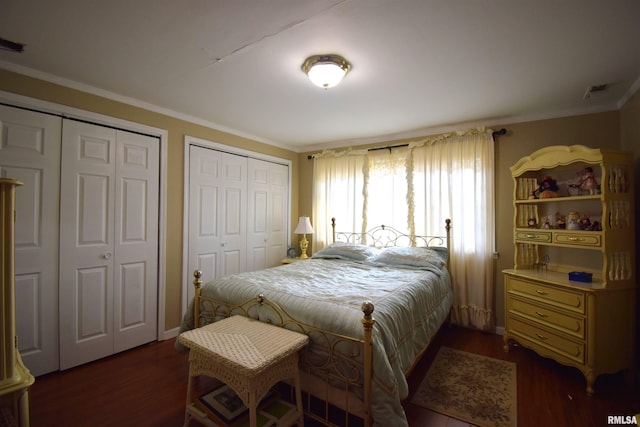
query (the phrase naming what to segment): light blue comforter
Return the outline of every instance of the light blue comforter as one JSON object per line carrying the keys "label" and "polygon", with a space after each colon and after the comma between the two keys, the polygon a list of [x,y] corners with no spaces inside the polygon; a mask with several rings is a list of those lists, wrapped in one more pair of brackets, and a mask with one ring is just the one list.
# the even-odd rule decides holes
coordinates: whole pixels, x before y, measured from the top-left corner
{"label": "light blue comforter", "polygon": [[[373,316],[376,321],[373,334],[373,380],[371,397],[372,415],[376,426],[400,426],[408,424],[400,401],[408,396],[408,387],[405,374],[412,366],[416,358],[425,348],[447,317],[452,303],[452,294],[449,274],[445,269],[435,272],[422,269],[403,268],[337,259],[310,259],[264,270],[233,275],[209,282],[202,287],[202,293],[207,297],[230,303],[239,303],[260,294],[277,303],[292,317],[300,322],[347,336],[362,338],[362,303],[367,300],[373,302],[375,309]],[[191,303],[181,326],[181,332],[193,327]],[[311,350],[315,344],[312,338]]]}

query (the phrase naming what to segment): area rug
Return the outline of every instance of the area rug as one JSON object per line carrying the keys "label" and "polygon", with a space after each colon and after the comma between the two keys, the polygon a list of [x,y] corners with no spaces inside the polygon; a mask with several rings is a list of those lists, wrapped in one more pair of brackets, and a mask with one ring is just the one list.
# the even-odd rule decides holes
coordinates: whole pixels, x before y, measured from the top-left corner
{"label": "area rug", "polygon": [[465,422],[482,427],[513,427],[517,425],[516,364],[445,347],[441,347],[421,384],[412,399],[412,403]]}

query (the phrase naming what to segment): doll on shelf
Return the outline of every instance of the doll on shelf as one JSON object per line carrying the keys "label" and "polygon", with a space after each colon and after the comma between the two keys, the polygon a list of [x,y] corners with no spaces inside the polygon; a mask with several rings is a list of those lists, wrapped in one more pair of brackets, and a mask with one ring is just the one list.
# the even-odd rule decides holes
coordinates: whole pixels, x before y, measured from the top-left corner
{"label": "doll on shelf", "polygon": [[550,176],[545,176],[542,181],[539,185],[538,194],[538,198],[542,199],[549,198],[553,198],[558,197],[558,186],[555,179]]}
{"label": "doll on shelf", "polygon": [[593,167],[585,167],[583,170],[577,173],[575,179],[568,181],[568,186],[570,190],[570,195],[577,195],[573,193],[572,194],[571,190],[575,191],[577,189],[580,195],[585,194],[593,195],[598,193],[599,185],[593,173]]}
{"label": "doll on shelf", "polygon": [[587,191],[589,195],[597,194],[598,187],[598,183],[596,179],[593,174],[593,169],[590,167],[586,167],[583,171],[582,180],[580,186],[581,190]]}

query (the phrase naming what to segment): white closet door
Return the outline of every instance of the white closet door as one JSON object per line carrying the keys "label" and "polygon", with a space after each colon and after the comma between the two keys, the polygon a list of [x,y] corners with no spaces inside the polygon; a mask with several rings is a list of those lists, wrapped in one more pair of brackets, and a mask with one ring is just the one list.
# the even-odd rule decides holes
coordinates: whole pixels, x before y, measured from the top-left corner
{"label": "white closet door", "polygon": [[17,179],[25,184],[16,189],[16,210],[15,237],[16,303],[17,311],[16,328],[20,353],[25,364],[35,377],[59,369],[58,329],[58,254],[59,184],[61,128],[61,118],[41,113],[0,105],[0,167],[2,176]]}
{"label": "white closet door", "polygon": [[[218,277],[218,272],[220,237],[217,218],[218,195],[219,189],[217,183],[221,160],[220,152],[196,146],[189,146],[189,199],[188,238],[189,242],[188,265],[188,277],[192,279],[192,272],[197,269],[203,271],[203,277],[209,279]],[[188,286],[188,301],[194,298],[193,286]]]}
{"label": "white closet door", "polygon": [[248,164],[247,251],[247,271],[253,271],[275,266],[286,256],[288,173],[288,167],[272,162],[249,158]]}
{"label": "white closet door", "polygon": [[114,222],[116,130],[73,121],[65,121],[62,142],[60,256],[60,368],[65,369],[113,354],[114,331],[113,326]]}
{"label": "white closet door", "polygon": [[226,153],[222,153],[222,169],[219,182],[221,199],[219,203],[218,222],[221,235],[221,263],[219,267],[219,275],[224,276],[246,271],[246,218],[247,196],[247,158],[240,156]]}
{"label": "white closet door", "polygon": [[[189,149],[189,222],[188,229],[189,251],[188,258],[189,278],[193,270],[198,269],[203,271],[203,276],[206,280],[244,271],[246,267],[246,233],[245,229],[246,217],[246,158],[199,146],[191,145]],[[188,286],[187,296],[190,301],[194,295],[193,286]]]}
{"label": "white closet door", "polygon": [[115,353],[155,340],[157,331],[158,265],[158,226],[159,214],[158,210],[159,176],[159,142],[157,138],[121,131],[117,131],[117,138],[115,206],[114,271],[114,289]]}
{"label": "white closet door", "polygon": [[288,197],[289,193],[289,168],[285,165],[270,163],[270,196],[268,240],[269,245],[268,262],[268,266],[274,266],[279,265],[281,261],[286,255],[288,241],[289,203]]}
{"label": "white closet door", "polygon": [[62,147],[60,251],[60,368],[65,369],[103,357],[155,339],[157,300],[157,249],[158,151],[152,147],[157,140],[99,126],[72,121],[64,121]]}

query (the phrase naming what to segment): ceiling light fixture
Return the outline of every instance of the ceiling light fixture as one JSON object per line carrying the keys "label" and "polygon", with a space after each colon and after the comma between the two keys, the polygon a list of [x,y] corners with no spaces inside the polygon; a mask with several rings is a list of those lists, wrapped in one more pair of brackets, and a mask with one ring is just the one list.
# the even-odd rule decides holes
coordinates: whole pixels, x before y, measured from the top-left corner
{"label": "ceiling light fixture", "polygon": [[305,74],[307,74],[312,83],[320,87],[325,89],[336,86],[350,70],[351,66],[345,59],[338,55],[331,54],[325,55],[315,55],[310,57],[305,60],[301,67]]}

